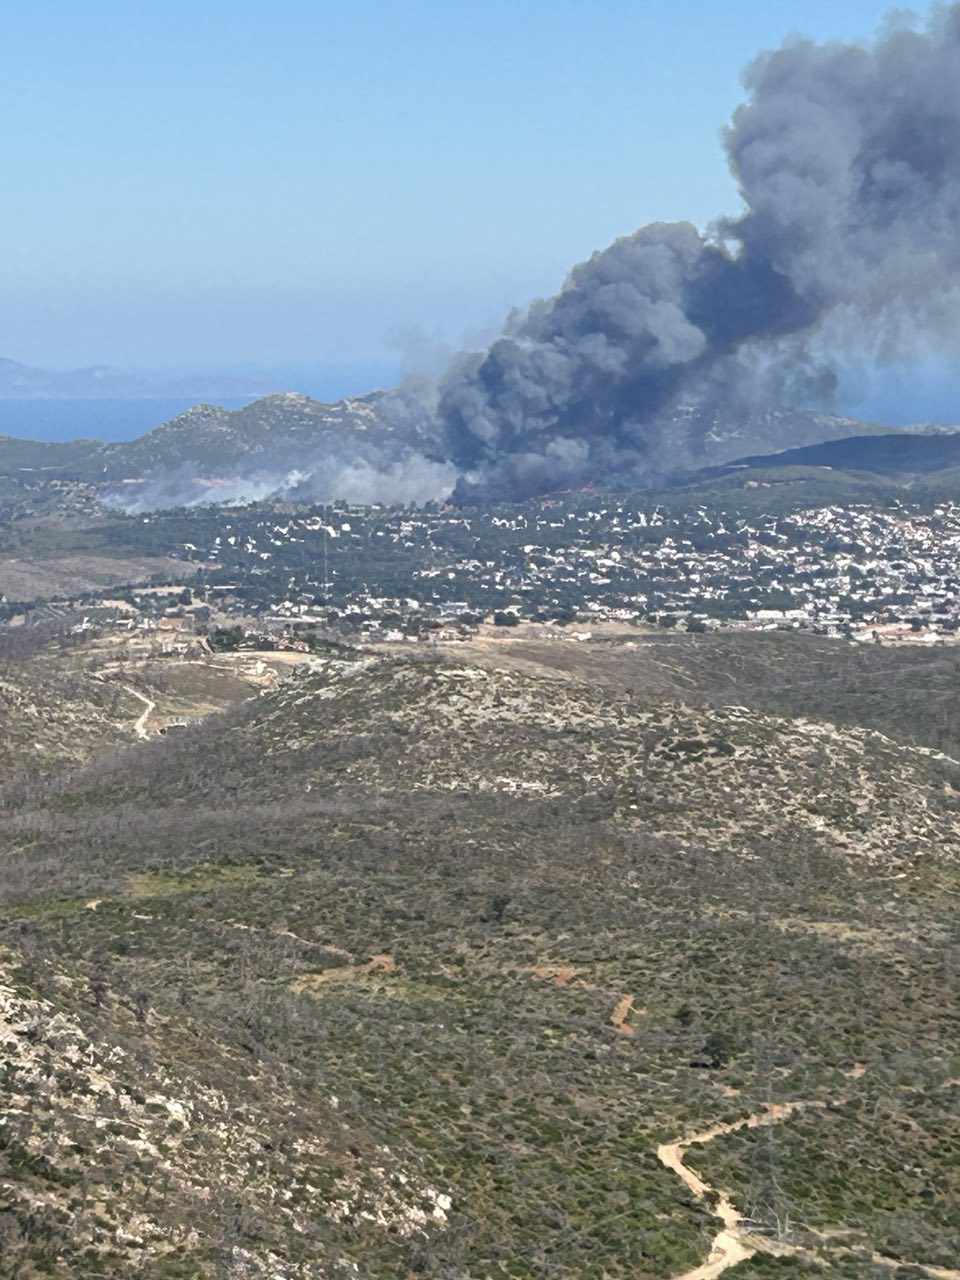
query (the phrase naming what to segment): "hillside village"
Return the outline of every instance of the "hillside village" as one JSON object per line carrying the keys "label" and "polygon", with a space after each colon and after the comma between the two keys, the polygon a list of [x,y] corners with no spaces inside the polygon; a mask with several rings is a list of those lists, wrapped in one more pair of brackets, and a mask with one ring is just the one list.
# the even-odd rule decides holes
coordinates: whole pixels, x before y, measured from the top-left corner
{"label": "hillside village", "polygon": [[[197,567],[190,584],[160,582],[34,605],[33,615],[78,606],[90,619],[115,621],[132,630],[177,634],[178,647],[194,636],[238,625],[306,647],[304,636],[319,629],[396,643],[428,637],[456,640],[484,623],[506,626],[536,622],[562,635],[583,635],[585,625],[641,623],[685,629],[794,629],[870,642],[948,642],[960,630],[960,503],[949,502],[828,505],[780,514],[752,515],[715,505],[665,506],[614,495],[578,494],[496,509],[398,508],[347,505],[293,509],[271,504],[163,513],[127,520],[123,537],[139,549],[175,557]],[[12,601],[2,606],[7,620],[27,615]]]}

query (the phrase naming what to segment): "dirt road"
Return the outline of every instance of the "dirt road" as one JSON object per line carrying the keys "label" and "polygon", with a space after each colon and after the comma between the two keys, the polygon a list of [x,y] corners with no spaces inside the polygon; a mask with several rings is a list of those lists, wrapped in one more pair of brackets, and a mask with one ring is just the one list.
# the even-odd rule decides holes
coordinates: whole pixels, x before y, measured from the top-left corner
{"label": "dirt road", "polygon": [[[680,1178],[697,1198],[704,1199],[714,1190],[683,1162],[687,1147],[705,1144],[721,1136],[746,1128],[755,1128],[781,1122],[795,1112],[811,1107],[824,1107],[824,1102],[796,1102],[770,1106],[739,1121],[718,1125],[687,1138],[660,1145],[657,1150],[658,1160]],[[718,1194],[717,1203],[713,1213],[723,1224],[713,1239],[709,1259],[693,1270],[685,1273],[676,1280],[713,1280],[727,1270],[754,1255],[757,1251],[740,1229],[741,1216],[728,1196]]]}
{"label": "dirt road", "polygon": [[145,709],[135,723],[134,728],[137,738],[146,739],[150,736],[147,730],[147,723],[156,706],[155,702],[129,685],[121,685],[123,689],[145,705]]}
{"label": "dirt road", "polygon": [[[691,1146],[707,1144],[717,1138],[745,1128],[756,1128],[780,1123],[800,1111],[844,1104],[849,1099],[845,1096],[828,1101],[812,1100],[767,1105],[760,1111],[735,1122],[716,1125],[700,1133],[658,1146],[656,1153],[660,1162],[679,1177],[695,1197],[702,1200],[713,1194],[716,1204],[711,1213],[723,1224],[712,1240],[708,1258],[699,1266],[678,1276],[673,1280],[714,1280],[728,1270],[760,1252],[816,1259],[816,1252],[802,1246],[770,1241],[750,1234],[741,1227],[742,1217],[729,1197],[717,1192],[683,1162],[686,1151]],[[895,1270],[912,1265],[933,1280],[960,1280],[960,1271],[888,1257],[874,1252],[870,1259],[877,1265]],[[857,1064],[847,1075],[858,1080],[864,1073],[864,1064]],[[851,1251],[841,1248],[835,1251],[844,1256]]]}

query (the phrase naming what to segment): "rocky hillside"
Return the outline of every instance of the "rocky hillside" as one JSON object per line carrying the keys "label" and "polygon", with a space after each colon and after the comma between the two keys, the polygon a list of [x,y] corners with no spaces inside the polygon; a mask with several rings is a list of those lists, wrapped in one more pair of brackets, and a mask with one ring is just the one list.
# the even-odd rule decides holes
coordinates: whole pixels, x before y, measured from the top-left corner
{"label": "rocky hillside", "polygon": [[734,411],[706,403],[679,406],[663,415],[653,426],[661,438],[676,442],[671,464],[678,470],[728,462],[752,454],[773,454],[783,450],[814,446],[826,441],[843,441],[853,437],[862,437],[872,430],[885,434],[891,429],[869,426],[856,418],[807,410],[773,406],[763,409]]}
{"label": "rocky hillside", "polygon": [[85,762],[96,750],[123,743],[126,729],[136,718],[136,700],[117,685],[107,686],[79,670],[65,670],[61,663],[35,662],[29,667],[0,660],[0,782],[14,773],[46,772],[53,768]]}
{"label": "rocky hillside", "polygon": [[[48,444],[0,437],[0,482],[18,486],[8,503],[18,514],[27,498],[39,512],[50,497],[50,485],[73,486],[56,496],[62,505],[68,498],[76,505],[79,484],[86,502],[92,495],[132,510],[282,495],[305,500],[340,496],[356,500],[423,501],[450,493],[456,477],[451,467],[445,469],[427,388],[406,387],[326,404],[295,393],[268,396],[234,411],[202,403],[136,440],[112,445],[90,440]],[[666,475],[729,461],[747,454],[862,436],[866,428],[856,420],[799,410],[771,409],[752,413],[728,412],[686,405],[664,415],[648,428]],[[369,471],[380,481],[364,480]]]}
{"label": "rocky hillside", "polygon": [[[795,718],[755,705],[744,678],[730,701],[690,687],[695,662],[659,653],[663,681],[622,677],[638,653],[569,645],[563,670],[533,658],[330,655],[313,670],[218,717],[11,795],[1,817],[0,1018],[9,1106],[0,1141],[3,1251],[25,1275],[575,1277],[668,1280],[735,1246],[744,1277],[946,1275],[960,1251],[955,1114],[957,929],[952,895],[960,890],[960,764],[918,741],[821,715]],[[751,653],[740,671],[768,669],[771,655]],[[732,655],[708,663],[719,684]]]}
{"label": "rocky hillside", "polygon": [[266,469],[292,467],[307,460],[314,452],[325,447],[339,450],[355,441],[358,446],[414,445],[422,440],[426,421],[411,410],[408,419],[399,423],[386,393],[377,393],[328,405],[293,392],[268,396],[234,411],[201,404],[133,442],[106,446],[102,455],[108,475],[116,477],[149,476],[161,468],[192,467],[210,475],[228,474],[231,468],[259,465]]}
{"label": "rocky hillside", "polygon": [[34,472],[100,483],[151,478],[176,470],[212,477],[289,469],[307,462],[320,451],[354,451],[359,459],[369,450],[391,450],[393,454],[422,446],[428,437],[427,413],[415,394],[378,392],[328,405],[296,393],[272,394],[234,411],[202,403],[131,442],[105,444],[98,441],[43,443],[0,436],[0,475]]}
{"label": "rocky hillside", "polygon": [[95,631],[79,637],[55,625],[0,629],[0,797],[9,787],[30,789],[35,779],[76,768],[149,735],[169,723],[197,720],[254,696],[266,681],[244,660],[208,655],[181,661],[170,657],[126,657],[122,646],[123,632],[98,641]]}

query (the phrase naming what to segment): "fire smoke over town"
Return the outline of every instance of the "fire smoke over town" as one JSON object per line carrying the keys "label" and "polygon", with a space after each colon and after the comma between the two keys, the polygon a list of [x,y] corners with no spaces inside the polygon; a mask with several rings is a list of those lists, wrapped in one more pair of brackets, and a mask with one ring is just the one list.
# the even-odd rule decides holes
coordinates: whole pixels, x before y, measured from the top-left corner
{"label": "fire smoke over town", "polygon": [[924,30],[893,28],[869,45],[793,41],[756,59],[744,74],[748,96],[725,131],[726,151],[745,206],[741,215],[719,220],[705,236],[690,224],[653,224],[623,238],[573,269],[559,295],[531,305],[485,353],[460,357],[442,381],[438,406],[444,451],[465,478],[464,486],[518,497],[567,483],[649,475],[669,468],[672,449],[656,419],[679,398],[741,405],[827,399],[836,379],[825,352],[854,351],[878,361],[903,355],[915,343],[947,342],[956,335],[960,250],[960,4],[935,10]]}
{"label": "fire smoke over town", "polygon": [[[407,503],[449,496],[515,498],[582,484],[653,485],[682,469],[717,460],[705,450],[710,422],[730,423],[777,408],[830,406],[842,362],[852,359],[875,365],[956,347],[960,315],[960,4],[935,9],[924,27],[891,26],[871,44],[817,43],[798,39],[757,57],[744,74],[746,97],[724,132],[725,148],[744,204],[739,215],[720,218],[705,233],[688,223],[654,223],[624,237],[572,269],[561,292],[511,317],[502,335],[483,352],[460,354],[444,372],[356,402],[363,410],[358,430],[310,437],[283,452],[272,433],[257,443],[257,456],[213,478],[187,463],[152,475],[144,488],[111,496],[129,509],[275,496],[315,502],[334,498]],[[753,432],[753,452],[799,443],[793,439],[765,439],[762,430]]]}

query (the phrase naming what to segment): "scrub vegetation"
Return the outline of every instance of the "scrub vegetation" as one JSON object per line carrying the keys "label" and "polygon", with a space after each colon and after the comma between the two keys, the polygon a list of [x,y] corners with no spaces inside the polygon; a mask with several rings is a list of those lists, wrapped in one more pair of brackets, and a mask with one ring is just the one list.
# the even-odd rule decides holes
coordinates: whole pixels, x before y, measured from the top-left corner
{"label": "scrub vegetation", "polygon": [[891,1265],[949,1267],[956,1256],[956,1017],[959,767],[901,715],[923,697],[908,650],[879,655],[902,664],[902,678],[871,684],[840,648],[822,703],[800,719],[789,688],[826,664],[828,643],[776,637],[685,637],[659,683],[648,652],[631,644],[565,646],[562,671],[520,643],[487,655],[385,657],[341,647],[313,656],[314,670],[161,739],[93,751],[85,764],[6,782],[0,820],[3,1086],[9,1114],[2,1128],[3,1254],[18,1275],[577,1277],[681,1277],[708,1258],[717,1230],[714,1193],[698,1199],[657,1156],[658,1147],[799,1099],[811,1105],[773,1125],[740,1129],[686,1151],[686,1163],[749,1217],[753,1255],[737,1266],[742,1277],[892,1275]]}

